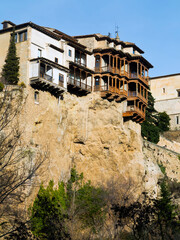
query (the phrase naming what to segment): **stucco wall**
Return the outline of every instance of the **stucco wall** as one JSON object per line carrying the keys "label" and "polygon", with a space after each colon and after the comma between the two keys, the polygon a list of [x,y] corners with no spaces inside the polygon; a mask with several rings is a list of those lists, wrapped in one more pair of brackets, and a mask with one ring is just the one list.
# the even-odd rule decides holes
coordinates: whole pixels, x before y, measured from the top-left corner
{"label": "stucco wall", "polygon": [[173,75],[175,76],[170,76],[158,78],[153,79],[149,81],[152,94],[155,99],[155,108],[159,111],[161,112],[165,110],[170,117],[171,119],[170,123],[172,125],[170,126],[172,130],[179,129],[180,129],[180,97],[178,97],[178,93],[177,90],[180,89],[180,75]]}

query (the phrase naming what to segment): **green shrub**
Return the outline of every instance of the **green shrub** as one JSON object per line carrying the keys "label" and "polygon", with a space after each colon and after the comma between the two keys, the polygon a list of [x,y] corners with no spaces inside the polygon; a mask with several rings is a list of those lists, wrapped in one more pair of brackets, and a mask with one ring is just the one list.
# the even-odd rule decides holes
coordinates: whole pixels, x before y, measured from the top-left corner
{"label": "green shrub", "polygon": [[2,92],[4,88],[4,85],[1,81],[0,83],[0,92]]}
{"label": "green shrub", "polygon": [[11,37],[8,52],[5,61],[5,63],[2,69],[2,76],[4,79],[6,83],[14,85],[18,85],[17,84],[19,80],[19,58],[17,56],[16,52],[15,35],[15,31],[13,28],[13,33]]}
{"label": "green shrub", "polygon": [[159,166],[159,167],[161,171],[165,176],[166,173],[166,167],[164,167],[162,163],[157,165]]}
{"label": "green shrub", "polygon": [[20,82],[18,85],[23,88],[26,88],[26,84],[24,82]]}
{"label": "green shrub", "polygon": [[83,183],[83,174],[78,174],[74,168],[71,171],[71,176],[69,180],[66,184],[63,182],[59,183],[58,188],[54,188],[54,182],[50,181],[46,189],[41,185],[37,196],[30,210],[30,214],[31,228],[33,234],[40,239],[71,239],[70,236],[80,229],[86,229],[90,230],[95,233],[103,223],[105,220],[106,210],[105,191],[99,187],[95,187],[91,185],[90,181]]}
{"label": "green shrub", "polygon": [[158,143],[159,141],[160,133],[163,133],[164,131],[168,131],[170,126],[170,118],[167,114],[166,112],[157,112],[157,111],[154,107],[155,100],[152,95],[151,92],[148,92],[148,104],[146,110],[146,117],[145,121],[141,124],[141,133],[142,137],[143,137],[149,141],[154,143]]}

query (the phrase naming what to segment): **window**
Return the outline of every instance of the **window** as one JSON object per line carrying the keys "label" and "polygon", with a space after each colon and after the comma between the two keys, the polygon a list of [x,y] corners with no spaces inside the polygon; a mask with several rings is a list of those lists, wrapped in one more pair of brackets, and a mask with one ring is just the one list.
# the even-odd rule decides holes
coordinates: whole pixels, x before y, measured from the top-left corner
{"label": "window", "polygon": [[180,90],[177,90],[177,97],[180,97]]}
{"label": "window", "polygon": [[59,75],[59,84],[60,86],[64,86],[64,75],[60,74]]}
{"label": "window", "polygon": [[22,31],[24,32],[20,32],[19,35],[19,42],[22,42],[27,40],[27,31]]}
{"label": "window", "polygon": [[72,52],[69,48],[68,54],[71,58],[72,55]]}
{"label": "window", "polygon": [[34,92],[34,97],[35,103],[39,103],[39,92],[37,91]]}
{"label": "window", "polygon": [[95,68],[97,68],[97,70],[100,66],[100,56],[98,54],[95,58]]}
{"label": "window", "polygon": [[165,93],[165,88],[163,88],[163,93]]}
{"label": "window", "polygon": [[133,48],[133,54],[135,54],[135,50]]}
{"label": "window", "polygon": [[38,58],[41,57],[42,57],[42,50],[40,49],[38,49]]}
{"label": "window", "polygon": [[15,33],[15,43],[17,43],[17,33]]}
{"label": "window", "polygon": [[99,78],[96,78],[95,81],[95,86],[99,86]]}
{"label": "window", "polygon": [[58,58],[55,57],[55,63],[58,63]]}
{"label": "window", "polygon": [[179,124],[179,116],[176,116],[176,124]]}

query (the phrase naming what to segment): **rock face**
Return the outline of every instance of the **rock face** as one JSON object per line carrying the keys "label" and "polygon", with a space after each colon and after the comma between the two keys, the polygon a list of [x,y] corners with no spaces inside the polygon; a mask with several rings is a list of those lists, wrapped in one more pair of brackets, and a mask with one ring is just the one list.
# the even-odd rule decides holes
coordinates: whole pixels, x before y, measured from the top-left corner
{"label": "rock face", "polygon": [[101,98],[98,93],[92,93],[84,97],[77,97],[68,93],[64,93],[64,99],[59,101],[48,93],[44,92],[40,93],[39,105],[33,102],[33,90],[29,88],[28,95],[22,114],[22,120],[24,131],[24,145],[36,147],[41,146],[42,149],[48,148],[50,155],[49,161],[45,162],[43,168],[42,173],[39,177],[39,182],[42,181],[46,184],[50,179],[54,179],[55,183],[59,181],[68,179],[71,167],[75,165],[79,173],[83,172],[86,180],[91,180],[93,184],[106,184],[113,179],[117,182],[121,181],[122,177],[127,180],[132,179],[134,187],[136,186],[137,193],[147,190],[153,193],[157,193],[157,183],[162,174],[158,163],[162,162],[167,168],[169,176],[180,180],[180,174],[172,174],[172,171],[177,172],[176,168],[180,168],[180,162],[176,154],[172,152],[169,154],[165,149],[143,143],[141,136],[141,132],[140,125],[130,120],[124,123],[122,115],[123,109],[123,103],[110,102]]}

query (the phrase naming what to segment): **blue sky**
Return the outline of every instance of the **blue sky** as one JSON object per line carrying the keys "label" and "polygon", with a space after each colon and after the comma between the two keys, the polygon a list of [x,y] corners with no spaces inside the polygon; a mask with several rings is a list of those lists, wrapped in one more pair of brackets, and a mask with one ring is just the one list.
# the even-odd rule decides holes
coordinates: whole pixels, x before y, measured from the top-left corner
{"label": "blue sky", "polygon": [[107,35],[109,31],[114,38],[115,29],[115,25],[119,25],[119,35],[121,40],[126,41],[133,42],[145,52],[144,57],[155,67],[150,72],[150,77],[169,74],[180,73],[180,0],[92,0],[26,0],[2,0],[0,10],[0,21],[9,20],[17,24],[30,21],[43,26],[47,26],[56,28],[70,35],[76,35],[96,33],[101,33]]}

